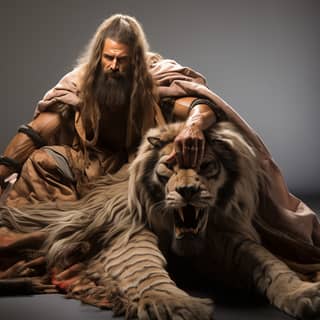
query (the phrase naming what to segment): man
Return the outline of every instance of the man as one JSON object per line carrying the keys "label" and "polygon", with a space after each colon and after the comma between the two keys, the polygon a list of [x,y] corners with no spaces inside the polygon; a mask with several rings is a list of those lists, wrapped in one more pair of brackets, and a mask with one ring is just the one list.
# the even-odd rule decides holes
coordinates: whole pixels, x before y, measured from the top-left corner
{"label": "man", "polygon": [[280,214],[267,211],[263,218],[269,226],[275,227],[275,233],[280,230],[312,244],[320,245],[320,227],[316,215],[302,202],[290,193],[279,169],[261,140],[242,118],[224,101],[206,87],[205,79],[198,73],[171,60],[167,60],[149,52],[145,36],[139,24],[134,18],[123,15],[114,15],[101,24],[76,68],[62,79],[38,104],[34,119],[26,126],[20,127],[19,132],[8,145],[0,162],[0,173],[2,190],[10,178],[10,174],[23,166],[19,177],[11,190],[5,192],[3,196],[8,206],[20,206],[38,201],[73,200],[81,197],[87,183],[104,174],[121,172],[121,168],[132,159],[142,136],[150,127],[165,123],[163,114],[167,120],[185,120],[185,126],[175,140],[175,149],[167,161],[178,161],[181,166],[196,168],[201,161],[204,150],[204,130],[223,118],[233,122],[239,126],[259,151],[258,155],[272,183],[268,191],[270,196],[279,208]]}
{"label": "man", "polygon": [[[0,162],[1,189],[5,188],[6,180],[14,171],[21,171],[20,176],[7,196],[6,203],[11,206],[19,206],[32,202],[54,200],[71,200],[79,198],[82,193],[82,186],[103,174],[116,172],[133,157],[143,134],[150,128],[165,121],[157,103],[163,104],[163,99],[159,100],[156,86],[149,69],[151,62],[156,60],[156,56],[149,53],[146,39],[140,26],[134,18],[122,15],[114,15],[100,25],[87,50],[80,60],[77,68],[64,81],[69,81],[70,76],[75,78],[76,92],[65,92],[59,85],[40,102],[33,120],[26,126],[21,126],[18,133],[8,145]],[[204,149],[204,139],[202,131],[215,122],[215,115],[211,107],[205,104],[212,102],[201,100],[198,104],[195,97],[176,98],[166,105],[173,110],[165,115],[182,119],[188,119],[183,130],[177,140],[178,155],[177,159],[186,166],[195,167],[201,159]],[[187,108],[195,101],[190,113]]]}

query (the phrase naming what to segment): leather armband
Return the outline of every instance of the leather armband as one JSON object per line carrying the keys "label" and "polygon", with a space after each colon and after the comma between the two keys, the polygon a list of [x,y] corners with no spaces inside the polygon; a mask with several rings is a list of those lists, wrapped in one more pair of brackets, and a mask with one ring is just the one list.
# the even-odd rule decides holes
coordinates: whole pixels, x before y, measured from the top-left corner
{"label": "leather armband", "polygon": [[198,98],[194,100],[193,100],[189,107],[189,111],[190,111],[197,105],[204,104],[208,106],[214,113],[216,117],[216,121],[226,121],[227,119],[227,117],[224,111],[215,104],[215,103],[208,99]]}
{"label": "leather armband", "polygon": [[46,145],[47,144],[46,142],[31,126],[27,125],[22,125],[18,128],[18,132],[26,134],[33,142],[36,147],[36,148],[40,148]]}
{"label": "leather armband", "polygon": [[12,169],[16,172],[20,172],[22,167],[22,165],[20,163],[13,159],[5,156],[1,156],[0,159],[0,164]]}

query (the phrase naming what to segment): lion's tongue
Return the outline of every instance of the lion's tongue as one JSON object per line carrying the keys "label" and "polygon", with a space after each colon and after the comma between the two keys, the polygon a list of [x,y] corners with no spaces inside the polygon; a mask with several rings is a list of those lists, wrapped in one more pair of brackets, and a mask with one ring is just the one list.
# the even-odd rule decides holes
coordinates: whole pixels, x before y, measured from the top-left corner
{"label": "lion's tongue", "polygon": [[184,207],[179,209],[178,210],[178,215],[179,217],[177,222],[176,220],[175,230],[176,238],[178,239],[182,239],[186,233],[196,235],[198,231],[198,221],[196,211],[194,207],[189,205],[188,205]]}

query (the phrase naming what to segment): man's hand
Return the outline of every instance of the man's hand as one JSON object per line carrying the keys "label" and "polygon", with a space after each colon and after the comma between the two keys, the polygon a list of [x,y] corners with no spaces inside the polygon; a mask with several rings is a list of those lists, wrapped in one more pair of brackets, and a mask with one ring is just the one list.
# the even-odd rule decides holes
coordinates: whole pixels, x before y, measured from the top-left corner
{"label": "man's hand", "polygon": [[216,121],[216,115],[210,107],[197,99],[201,103],[193,106],[191,111],[188,113],[185,105],[185,101],[189,105],[194,98],[188,98],[184,97],[177,100],[174,106],[173,112],[177,119],[183,119],[188,115],[187,119],[185,119],[185,125],[174,141],[174,148],[167,160],[168,164],[177,161],[178,165],[183,168],[193,168],[198,169],[203,159],[205,150],[205,137],[203,131],[213,125]]}
{"label": "man's hand", "polygon": [[167,160],[168,163],[172,163],[176,160],[179,166],[183,168],[198,168],[202,161],[204,155],[205,147],[205,138],[203,133],[201,129],[196,125],[192,124],[193,125],[186,125],[178,135],[175,139],[174,144],[174,148]]}

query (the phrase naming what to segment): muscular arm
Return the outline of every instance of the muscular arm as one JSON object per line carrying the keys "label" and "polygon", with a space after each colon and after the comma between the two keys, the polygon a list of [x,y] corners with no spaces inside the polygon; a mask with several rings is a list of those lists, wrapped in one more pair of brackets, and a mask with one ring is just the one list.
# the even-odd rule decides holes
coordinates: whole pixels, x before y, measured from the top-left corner
{"label": "muscular arm", "polygon": [[[34,143],[30,137],[24,133],[17,133],[10,142],[4,151],[3,155],[12,159],[16,161],[22,165],[36,148]],[[61,119],[58,113],[47,112],[43,112],[38,115],[39,116],[32,121],[27,124],[45,140],[43,141],[48,141],[51,136],[55,134],[61,123]],[[0,165],[0,177],[6,178],[15,171],[13,169],[4,165]]]}

